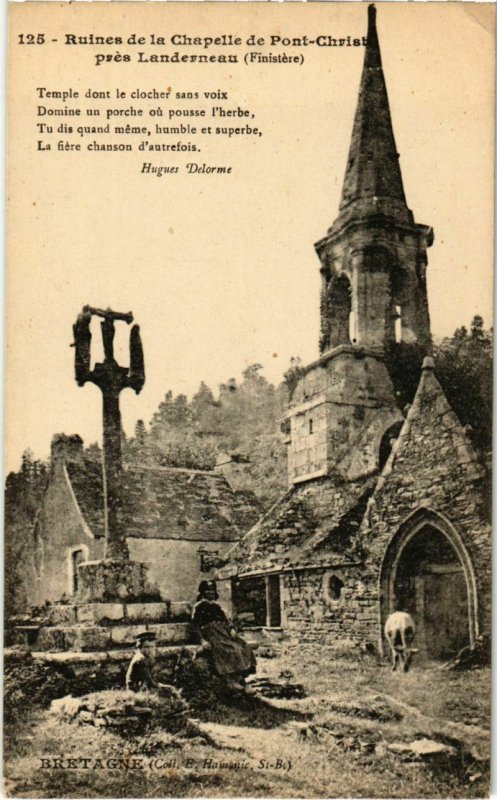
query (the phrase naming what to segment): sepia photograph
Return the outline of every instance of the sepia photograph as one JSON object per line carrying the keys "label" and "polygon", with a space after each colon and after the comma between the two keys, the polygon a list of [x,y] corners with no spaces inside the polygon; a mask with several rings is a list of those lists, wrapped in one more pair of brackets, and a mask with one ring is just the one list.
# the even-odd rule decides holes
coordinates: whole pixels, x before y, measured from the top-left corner
{"label": "sepia photograph", "polygon": [[492,401],[494,217],[495,9],[493,3],[250,3],[28,2],[8,8],[6,365],[3,742],[4,796],[23,798],[483,798],[490,794]]}

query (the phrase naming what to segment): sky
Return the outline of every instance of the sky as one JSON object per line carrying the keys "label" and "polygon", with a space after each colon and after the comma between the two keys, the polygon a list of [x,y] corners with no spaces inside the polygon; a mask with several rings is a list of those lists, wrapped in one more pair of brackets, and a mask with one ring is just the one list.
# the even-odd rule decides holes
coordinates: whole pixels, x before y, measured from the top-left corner
{"label": "sky", "polygon": [[[168,389],[191,396],[202,380],[213,389],[253,363],[261,363],[268,380],[278,384],[293,355],[309,362],[317,357],[319,328],[319,262],[312,245],[323,237],[337,215],[364,53],[363,48],[261,47],[261,52],[303,54],[304,64],[136,64],[135,48],[107,47],[105,53],[130,53],[133,61],[95,64],[96,46],[63,47],[64,33],[130,36],[132,32],[218,36],[224,34],[299,37],[365,35],[368,22],[365,3],[274,4],[17,4],[10,12],[8,156],[6,470],[18,469],[22,452],[29,447],[38,458],[47,458],[53,433],[79,433],[87,443],[101,440],[101,398],[95,386],[77,387],[73,375],[72,324],[84,304],[132,312],[141,327],[147,371],[146,385],[138,397],[126,389],[121,402],[125,431],[132,435],[137,418],[148,422]],[[377,3],[379,37],[406,197],[417,222],[433,226],[436,241],[429,251],[428,285],[432,330],[440,338],[480,313],[489,325],[492,313],[494,8],[489,4]],[[38,88],[108,91],[124,90],[227,91],[226,108],[248,108],[263,136],[180,137],[200,144],[202,153],[105,153],[37,151]],[[187,175],[186,162],[233,166],[230,175]],[[58,44],[20,47],[19,32],[41,30]],[[140,173],[144,161],[181,168],[178,173],[160,176]],[[115,335],[119,361],[126,366],[126,325]],[[203,103],[172,101],[162,104],[166,117],[170,108],[201,108]],[[61,136],[61,140],[86,144],[96,137]],[[100,333],[94,325],[94,355],[98,357]],[[112,99],[99,107],[120,107]],[[141,105],[148,114],[154,103]]]}

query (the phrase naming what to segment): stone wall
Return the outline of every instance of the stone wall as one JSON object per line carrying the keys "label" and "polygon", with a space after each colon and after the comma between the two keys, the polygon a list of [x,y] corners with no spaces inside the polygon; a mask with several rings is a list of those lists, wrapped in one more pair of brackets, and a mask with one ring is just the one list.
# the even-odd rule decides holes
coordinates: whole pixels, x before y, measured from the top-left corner
{"label": "stone wall", "polygon": [[42,508],[34,526],[33,539],[37,579],[35,585],[28,586],[29,605],[39,605],[47,600],[54,601],[72,593],[70,560],[72,552],[76,549],[82,549],[86,560],[95,560],[103,557],[103,540],[94,538],[89,531],[74,499],[63,461],[58,461],[54,465],[52,474]]}
{"label": "stone wall", "polygon": [[426,248],[432,243],[432,233],[428,227],[400,219],[385,230],[384,218],[372,216],[350,232],[341,230],[339,226],[315,246],[321,262],[322,288],[321,313],[321,352],[326,352],[332,346],[334,321],[330,313],[329,292],[333,290],[333,276],[340,274],[348,276],[352,289],[352,305],[356,326],[354,339],[356,344],[363,346],[379,345],[383,347],[394,340],[394,327],[393,306],[401,306],[401,319],[402,341],[428,345],[430,329],[426,288],[424,277],[427,261]]}
{"label": "stone wall", "polygon": [[[426,557],[434,559],[435,571],[430,573],[436,592],[447,587],[449,571],[462,576],[459,613],[471,642],[490,631],[491,595],[491,534],[487,494],[488,478],[434,375],[431,358],[426,361],[416,398],[381,475],[369,478],[375,487],[371,494],[366,482],[335,481],[329,476],[299,485],[268,514],[232,554],[231,574],[240,578],[257,570],[281,574],[282,626],[292,640],[303,645],[341,648],[373,645],[375,650],[383,649],[382,630],[385,615],[394,610],[411,610],[393,606],[399,596],[396,571],[404,549],[413,555],[407,566],[416,580],[425,580]],[[428,618],[427,607],[416,606],[419,597],[417,586],[412,597],[421,646],[423,625],[432,637],[436,627]],[[435,594],[435,617],[441,612],[455,616],[449,597]],[[341,582],[339,596],[334,596],[331,579]],[[338,505],[346,501],[347,509]]]}
{"label": "stone wall", "polygon": [[149,578],[158,588],[163,598],[173,601],[183,601],[192,602],[196,600],[198,586],[200,581],[211,577],[211,572],[200,572],[201,560],[200,549],[223,556],[227,549],[232,546],[234,542],[213,542],[171,540],[159,539],[161,540],[128,538],[131,559],[146,563],[149,567]]}
{"label": "stone wall", "polygon": [[298,635],[299,641],[304,644],[316,644],[344,649],[348,643],[351,647],[362,642],[364,627],[375,627],[377,623],[377,612],[371,605],[367,587],[363,582],[361,566],[320,569],[284,574],[282,578],[282,602],[284,610],[283,624],[288,633]]}
{"label": "stone wall", "polygon": [[380,438],[386,429],[403,418],[397,407],[391,380],[383,362],[371,354],[358,352],[353,347],[341,346],[308,367],[295,389],[287,416],[290,426],[290,435],[288,439],[288,471],[290,484],[327,474],[334,469],[351,481],[369,474],[378,469]]}
{"label": "stone wall", "polygon": [[[400,436],[370,499],[360,529],[357,552],[363,553],[364,563],[359,567],[343,567],[334,571],[344,584],[340,599],[331,603],[325,595],[325,580],[330,571],[315,570],[284,575],[282,599],[285,607],[285,626],[289,632],[295,632],[301,642],[330,644],[339,639],[382,647],[382,627],[386,614],[396,609],[388,606],[392,599],[388,595],[393,575],[389,575],[389,563],[402,553],[402,546],[428,525],[443,535],[454,551],[454,560],[464,573],[468,588],[468,605],[459,612],[470,617],[469,636],[490,633],[491,613],[491,536],[485,474],[464,432],[446,399],[428,360],[414,402]],[[421,632],[424,621],[419,617],[417,621]]]}
{"label": "stone wall", "polygon": [[371,599],[372,607],[378,607],[378,600],[382,601],[384,615],[388,610],[388,577],[385,573],[385,556],[402,547],[402,539],[412,534],[425,523],[438,528],[457,553],[468,584],[471,616],[471,595],[474,594],[474,635],[491,632],[491,533],[488,504],[485,494],[486,476],[456,416],[452,411],[433,372],[431,358],[426,360],[420,385],[408,417],[370,501],[361,530],[362,545],[367,554],[364,577]]}

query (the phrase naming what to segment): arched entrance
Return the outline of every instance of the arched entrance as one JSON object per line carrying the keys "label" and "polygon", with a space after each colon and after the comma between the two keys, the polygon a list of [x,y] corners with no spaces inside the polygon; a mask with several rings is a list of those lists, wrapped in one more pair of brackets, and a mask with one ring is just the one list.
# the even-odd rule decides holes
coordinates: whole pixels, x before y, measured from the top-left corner
{"label": "arched entrance", "polygon": [[328,308],[331,326],[330,333],[330,347],[334,347],[345,344],[355,343],[355,330],[354,332],[355,320],[352,311],[352,292],[350,282],[348,278],[344,273],[333,278],[329,284],[328,293]]}
{"label": "arched entrance", "polygon": [[431,511],[423,510],[414,515],[402,527],[390,543],[382,566],[381,587],[382,623],[393,610],[408,611],[417,623],[416,644],[428,659],[444,659],[456,654],[464,646],[473,645],[477,631],[476,593],[473,569],[468,553],[456,531],[447,520]]}

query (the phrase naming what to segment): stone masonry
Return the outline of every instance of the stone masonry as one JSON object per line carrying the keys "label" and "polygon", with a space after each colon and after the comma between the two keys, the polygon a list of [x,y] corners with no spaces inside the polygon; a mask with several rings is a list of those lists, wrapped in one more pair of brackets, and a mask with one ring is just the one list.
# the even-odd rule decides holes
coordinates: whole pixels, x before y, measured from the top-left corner
{"label": "stone masonry", "polygon": [[[228,553],[228,564],[218,572],[221,584],[231,583],[235,616],[238,608],[243,619],[266,620],[266,626],[275,626],[300,646],[383,649],[382,632],[386,616],[399,609],[414,614],[420,648],[430,660],[448,656],[490,632],[491,588],[491,531],[489,521],[489,479],[434,374],[426,285],[427,249],[433,242],[433,230],[415,222],[405,198],[376,29],[376,10],[370,5],[365,60],[338,218],[316,247],[322,275],[320,358],[306,367],[293,393],[283,428],[287,438],[289,490]],[[396,343],[413,344],[426,355],[417,393],[406,419],[399,408],[387,368],[387,356]]]}

